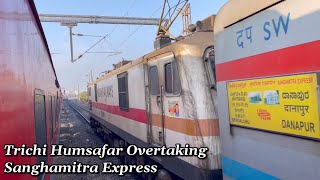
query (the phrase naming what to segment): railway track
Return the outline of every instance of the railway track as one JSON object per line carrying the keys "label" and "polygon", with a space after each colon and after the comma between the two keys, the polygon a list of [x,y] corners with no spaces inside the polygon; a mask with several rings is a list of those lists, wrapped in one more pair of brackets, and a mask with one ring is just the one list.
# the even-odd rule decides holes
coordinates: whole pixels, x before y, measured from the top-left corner
{"label": "railway track", "polygon": [[90,111],[88,109],[74,103],[71,104],[76,105],[74,106],[78,107],[88,112]]}
{"label": "railway track", "polygon": [[76,107],[81,108],[81,109],[86,111],[89,112],[89,110],[87,110],[87,109],[80,106],[74,103],[70,102],[70,100],[67,100],[68,103],[78,114],[90,124],[90,120],[83,115]]}
{"label": "railway track", "polygon": [[[67,102],[69,106],[79,114],[82,118],[86,120],[91,127],[94,132],[95,130],[95,134],[100,136],[102,141],[105,142],[114,147],[119,147],[119,145],[124,143],[125,141],[123,140],[115,134],[111,133],[108,129],[107,131],[110,132],[106,134],[106,129],[96,121],[92,122],[91,121],[90,119],[85,117],[85,115],[81,112],[82,110],[88,112],[89,112],[89,110],[69,100]],[[142,179],[160,179],[158,180],[165,179],[171,180],[174,179],[181,179],[173,174],[169,174],[168,171],[162,168],[159,168],[158,173],[157,175],[149,173],[150,174],[134,174],[136,175],[131,174],[129,175],[129,179],[135,178]],[[145,156],[146,157],[140,156],[142,157],[133,157],[125,155],[122,155],[124,156],[118,157],[121,162],[120,164],[135,164],[138,162],[141,164],[147,163],[148,164],[158,164],[150,158]],[[160,165],[157,166],[161,167]]]}
{"label": "railway track", "polygon": [[[80,106],[69,100],[65,100],[63,106],[63,114],[61,120],[60,143],[66,147],[81,147],[88,148],[101,147],[106,143],[103,139],[98,136],[95,130],[91,128],[89,119],[88,110]],[[108,179],[116,180],[120,179],[133,180],[140,179],[137,175],[129,173],[125,174],[125,176],[120,176],[115,173],[82,173],[78,174],[57,174],[57,180],[78,180],[76,179],[89,180],[93,179],[102,180],[110,180]],[[123,164],[120,158],[115,156],[107,156],[103,159],[93,156],[57,156],[57,164],[71,164],[76,161],[84,164],[88,164],[92,165],[94,164],[99,165],[99,168],[102,168],[105,162],[110,162],[113,164]],[[84,118],[87,121],[83,121]]]}

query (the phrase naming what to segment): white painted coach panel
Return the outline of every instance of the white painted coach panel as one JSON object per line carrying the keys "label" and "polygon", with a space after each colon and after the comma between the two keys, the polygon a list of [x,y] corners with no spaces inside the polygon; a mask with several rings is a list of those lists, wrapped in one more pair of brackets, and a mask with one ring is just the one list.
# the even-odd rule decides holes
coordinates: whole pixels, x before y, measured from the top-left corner
{"label": "white painted coach panel", "polygon": [[128,70],[128,78],[129,98],[129,107],[139,109],[143,109],[144,111],[146,107],[145,104],[145,98],[144,79],[144,74],[143,63],[142,63],[133,67]]}
{"label": "white painted coach panel", "polygon": [[[216,63],[217,71],[219,115],[220,134],[222,145],[222,159],[224,178],[229,179],[319,179],[320,173],[320,150],[319,138],[312,138],[286,132],[285,130],[273,131],[269,129],[262,129],[241,125],[235,125],[230,118],[230,109],[233,108],[229,101],[228,86],[232,82],[248,82],[247,79],[256,80],[272,77],[293,77],[298,74],[314,73],[320,73],[320,40],[320,0],[284,0],[278,1],[266,0],[260,1],[242,0],[230,0],[217,15],[215,30]],[[312,86],[305,86],[305,90],[311,87],[315,95],[312,99],[312,104],[315,108],[319,102],[319,90],[315,87],[319,85],[318,76],[312,80]],[[277,106],[283,109],[287,102],[281,101],[281,87],[285,86],[278,82],[270,89],[261,90],[264,94],[270,90],[278,90],[280,101]],[[276,121],[264,121],[256,117],[259,112],[245,113],[247,119],[260,125]],[[269,108],[264,97],[260,104],[250,105],[264,110]],[[274,113],[277,111],[269,111],[271,115],[285,119],[290,116],[285,113]],[[243,95],[246,102],[250,95]],[[295,88],[286,88],[294,93]],[[314,132],[315,136],[319,136],[318,130]],[[300,128],[291,128],[295,130],[300,132]],[[298,114],[295,119],[301,119]],[[291,101],[294,105],[298,101]],[[315,110],[313,114],[320,113]],[[264,85],[260,87],[270,87]],[[318,122],[316,117],[314,122]]]}
{"label": "white painted coach panel", "polygon": [[[215,37],[215,42],[216,54],[217,64],[223,63],[246,57],[301,44],[317,40],[320,40],[320,21],[317,19],[320,19],[318,0],[287,0],[260,13],[224,29],[223,32],[216,32]],[[225,19],[221,16],[219,16],[216,23],[222,23]],[[288,4],[290,4],[290,8],[288,8]]]}

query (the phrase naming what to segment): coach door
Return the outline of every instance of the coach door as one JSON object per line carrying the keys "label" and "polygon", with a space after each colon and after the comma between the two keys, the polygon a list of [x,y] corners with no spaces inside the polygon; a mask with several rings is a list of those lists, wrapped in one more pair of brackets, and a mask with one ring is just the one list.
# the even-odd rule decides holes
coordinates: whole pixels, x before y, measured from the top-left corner
{"label": "coach door", "polygon": [[165,54],[148,59],[147,68],[147,74],[146,72],[148,78],[146,78],[148,82],[147,91],[147,97],[149,97],[147,100],[148,108],[147,106],[148,116],[148,121],[149,127],[148,132],[149,138],[149,142],[155,144],[161,145],[165,145],[165,129],[164,94],[164,81],[165,62],[166,62],[174,58],[174,54],[170,52]]}
{"label": "coach door", "polygon": [[[211,97],[212,103],[213,101],[216,108],[217,106],[217,95],[216,78],[215,61],[214,47],[210,47],[205,50],[203,58],[204,58],[205,68],[207,76],[209,86],[211,93]],[[216,112],[215,112],[217,116],[218,114],[217,110],[215,107]]]}

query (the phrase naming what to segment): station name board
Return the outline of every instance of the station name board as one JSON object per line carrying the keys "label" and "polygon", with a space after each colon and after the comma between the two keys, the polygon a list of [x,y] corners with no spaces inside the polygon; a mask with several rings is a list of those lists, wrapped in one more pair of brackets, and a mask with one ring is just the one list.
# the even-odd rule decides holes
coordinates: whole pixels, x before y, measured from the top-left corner
{"label": "station name board", "polygon": [[276,132],[286,134],[311,138],[320,139],[319,112],[318,108],[317,81],[317,75],[315,74],[310,74],[294,75],[270,78],[258,79],[244,81],[228,82],[227,86],[228,92],[229,113],[230,119],[230,124],[233,125]]}

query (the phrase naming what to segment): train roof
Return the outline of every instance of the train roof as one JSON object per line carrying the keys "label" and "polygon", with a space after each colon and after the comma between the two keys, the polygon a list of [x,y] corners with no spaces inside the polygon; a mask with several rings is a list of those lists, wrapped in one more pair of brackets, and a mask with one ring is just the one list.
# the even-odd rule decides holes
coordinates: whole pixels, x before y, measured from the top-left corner
{"label": "train roof", "polygon": [[204,46],[208,46],[213,45],[213,27],[215,20],[215,15],[212,15],[205,19],[205,21],[211,20],[211,26],[210,30],[198,31],[197,31],[190,35],[185,37],[179,41],[173,42],[170,44],[166,46],[148,53],[141,57],[124,65],[121,67],[110,71],[106,74],[97,78],[97,79],[87,85],[90,86],[96,84],[96,83],[116,74],[118,74],[124,72],[128,69],[149,59],[153,57],[162,55],[169,52],[173,52],[177,50],[184,49],[185,47],[184,45],[200,44]]}
{"label": "train roof", "polygon": [[267,8],[283,1],[285,0],[265,0],[261,1],[245,0],[229,0],[219,11],[217,15],[215,24],[214,29],[214,33],[216,34],[222,31],[226,28],[251,16]]}
{"label": "train roof", "polygon": [[128,70],[128,69],[141,63],[143,63],[150,58],[167,53],[168,52],[172,52],[176,49],[177,49],[179,45],[184,44],[190,43],[195,41],[199,41],[200,42],[206,40],[205,38],[197,38],[197,36],[204,32],[198,32],[193,35],[195,36],[191,36],[176,42],[171,43],[171,44],[164,47],[160,49],[155,50],[145,55],[122,66],[121,67],[110,71],[106,74],[97,78],[97,79],[90,83],[89,82],[89,86],[94,84],[116,74],[119,74]]}
{"label": "train roof", "polygon": [[43,42],[45,45],[52,68],[56,78],[58,80],[55,69],[53,63],[53,62],[50,51],[46,38],[45,34],[40,21],[38,12],[37,11],[34,1],[35,0],[29,0],[29,2],[31,9],[33,13],[39,29],[41,37],[42,37]]}

